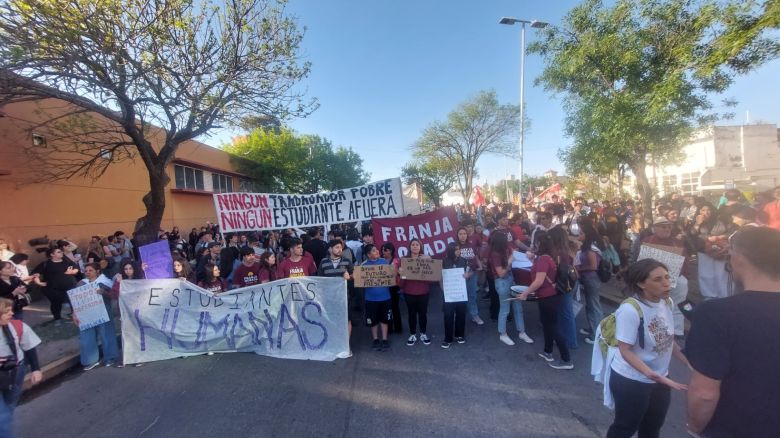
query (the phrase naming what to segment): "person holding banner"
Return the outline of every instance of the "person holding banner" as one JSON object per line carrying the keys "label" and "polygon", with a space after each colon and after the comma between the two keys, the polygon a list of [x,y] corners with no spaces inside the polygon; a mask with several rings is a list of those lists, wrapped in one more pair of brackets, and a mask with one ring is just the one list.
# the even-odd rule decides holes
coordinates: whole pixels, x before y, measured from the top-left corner
{"label": "person holding banner", "polygon": [[196,279],[190,263],[186,259],[179,257],[173,257],[173,270],[175,278],[182,279],[194,284],[196,283]]}
{"label": "person holding banner", "polygon": [[317,268],[311,256],[304,256],[304,251],[301,240],[297,238],[292,238],[289,243],[290,253],[289,258],[283,260],[279,265],[277,271],[277,279],[309,276],[314,276],[317,272]]}
{"label": "person holding banner", "polygon": [[272,252],[266,252],[260,256],[260,269],[259,276],[261,284],[276,280],[277,270],[276,262],[277,256]]}
{"label": "person holding banner", "polygon": [[241,263],[235,269],[233,275],[233,288],[239,288],[254,285],[260,283],[260,265],[256,260],[255,252],[253,248],[246,246],[240,248]]}
{"label": "person holding banner", "polygon": [[[370,327],[372,336],[372,348],[377,351],[385,351],[389,350],[390,346],[388,338],[388,328],[392,317],[391,300],[390,292],[388,287],[363,287],[365,302],[365,306],[366,324]],[[366,266],[377,265],[384,265],[388,264],[384,258],[380,258],[380,253],[378,248],[372,244],[368,244],[364,246],[364,254],[369,258],[362,265]],[[379,337],[379,329],[381,329],[381,340]]]}
{"label": "person holding banner", "polygon": [[220,277],[220,268],[215,264],[210,262],[205,264],[204,269],[205,275],[205,279],[198,282],[198,286],[215,294],[215,295],[228,290],[227,281]]}
{"label": "person holding banner", "polygon": [[512,308],[515,326],[518,332],[519,339],[526,343],[530,344],[534,341],[525,332],[522,305],[519,300],[508,301],[510,294],[510,288],[513,283],[513,278],[511,273],[512,251],[505,233],[500,232],[491,234],[489,241],[490,252],[489,257],[489,266],[494,278],[496,292],[499,300],[498,329],[500,341],[510,346],[516,345],[507,334],[506,326],[510,308]]}
{"label": "person holding banner", "polygon": [[458,246],[460,256],[467,264],[470,267],[471,273],[466,279],[467,292],[468,296],[468,302],[467,306],[470,317],[473,322],[478,325],[483,325],[484,321],[480,318],[478,309],[477,298],[477,281],[478,277],[476,273],[483,268],[477,256],[480,248],[473,246],[469,238],[468,231],[465,227],[461,226],[457,231]]}
{"label": "person holding banner", "polygon": [[[467,306],[466,302],[445,302],[443,303],[444,313],[444,326],[445,338],[441,345],[442,348],[449,349],[454,339],[460,345],[465,343],[465,323]],[[463,269],[463,276],[466,280],[467,286],[471,279],[476,277],[474,272],[475,261],[462,258],[462,250],[458,243],[453,242],[448,244],[445,257],[443,261],[443,269],[447,269],[458,268]],[[442,282],[442,290],[444,290],[444,285]],[[459,229],[458,235],[462,234]],[[468,285],[467,287],[467,297],[468,295]],[[454,329],[454,338],[453,337],[453,327]]]}
{"label": "person holding banner", "polygon": [[[344,246],[344,242],[340,239],[333,239],[328,242],[328,250],[329,256],[321,260],[317,275],[324,277],[342,277],[345,281],[349,281],[353,272],[354,266],[350,258],[342,257]],[[351,337],[352,327],[352,321],[348,314],[348,336]],[[351,294],[354,293],[354,288],[348,288],[347,300],[348,304],[352,299]]]}
{"label": "person holding banner", "polygon": [[[430,345],[431,341],[427,334],[427,315],[430,285],[432,282],[419,280],[404,280],[403,268],[399,268],[400,281],[399,284],[405,297],[408,311],[408,320],[410,335],[407,341],[407,346],[414,346],[418,340],[417,331],[418,320],[420,331],[419,340],[425,345]],[[422,252],[422,245],[420,239],[414,238],[410,240],[409,246],[410,252],[408,258],[430,258]]]}
{"label": "person holding banner", "polygon": [[[79,336],[81,364],[86,372],[100,365],[100,356],[98,348],[98,337],[102,345],[103,357],[106,366],[123,367],[119,361],[119,356],[117,340],[111,308],[111,298],[117,299],[112,290],[113,283],[105,276],[101,272],[100,266],[96,263],[87,263],[84,270],[85,278],[76,285],[77,287],[89,284],[98,284],[97,293],[102,296],[110,320],[99,325],[80,331]],[[81,325],[77,315],[74,311],[73,319],[76,325]]]}

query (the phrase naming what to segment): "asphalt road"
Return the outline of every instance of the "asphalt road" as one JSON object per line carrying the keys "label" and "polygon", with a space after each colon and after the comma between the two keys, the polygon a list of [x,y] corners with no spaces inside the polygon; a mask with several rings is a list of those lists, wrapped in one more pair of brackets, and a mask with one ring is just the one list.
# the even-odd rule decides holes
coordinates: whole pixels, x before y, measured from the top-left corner
{"label": "asphalt road", "polygon": [[[251,354],[221,354],[170,360],[121,369],[101,367],[88,372],[73,372],[27,395],[15,415],[23,437],[197,437],[239,435],[249,437],[315,436],[320,437],[438,436],[543,437],[603,437],[612,419],[612,412],[602,406],[601,387],[589,376],[591,347],[583,342],[573,353],[574,371],[553,370],[536,354],[543,347],[536,303],[525,303],[526,328],[536,342],[509,347],[499,342],[495,324],[488,320],[482,328],[467,322],[467,343],[444,350],[439,346],[443,336],[441,304],[432,305],[429,314],[429,333],[433,338],[432,345],[405,346],[405,337],[392,335],[390,352],[371,351],[368,327],[355,327],[352,340],[354,355],[351,359],[323,362],[275,359]],[[662,437],[685,437],[684,393],[675,392]],[[672,377],[687,380],[685,369],[673,359]],[[487,319],[487,301],[480,302],[483,317]],[[440,295],[433,295],[430,303],[441,303]]]}

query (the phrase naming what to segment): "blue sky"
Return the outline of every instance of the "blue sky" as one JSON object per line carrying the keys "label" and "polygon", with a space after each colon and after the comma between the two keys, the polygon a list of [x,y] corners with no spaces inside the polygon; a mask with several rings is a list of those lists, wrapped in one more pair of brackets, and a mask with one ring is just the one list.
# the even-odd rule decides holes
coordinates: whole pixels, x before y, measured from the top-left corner
{"label": "blue sky", "polygon": [[[374,180],[399,176],[401,166],[411,159],[409,148],[432,121],[445,119],[447,113],[480,90],[495,89],[502,103],[519,103],[520,45],[520,27],[497,24],[502,15],[557,24],[577,1],[357,0],[291,0],[288,9],[307,29],[300,54],[313,65],[311,74],[302,84],[308,95],[318,98],[321,107],[308,118],[290,121],[289,125],[299,132],[324,136],[336,145],[351,147],[363,157],[364,166]],[[527,112],[533,126],[525,138],[525,174],[538,175],[549,169],[564,171],[556,152],[571,142],[563,134],[563,114],[559,99],[532,85],[542,68],[541,58],[527,55],[525,96]],[[742,123],[748,110],[751,121],[780,122],[780,87],[776,87],[776,78],[780,78],[780,60],[742,78],[724,95],[739,100],[735,119],[724,124]],[[494,182],[517,172],[517,160],[485,155],[478,164],[481,181]],[[230,133],[224,133],[205,141],[215,146],[225,142]],[[535,39],[535,30],[526,28],[526,45]]]}

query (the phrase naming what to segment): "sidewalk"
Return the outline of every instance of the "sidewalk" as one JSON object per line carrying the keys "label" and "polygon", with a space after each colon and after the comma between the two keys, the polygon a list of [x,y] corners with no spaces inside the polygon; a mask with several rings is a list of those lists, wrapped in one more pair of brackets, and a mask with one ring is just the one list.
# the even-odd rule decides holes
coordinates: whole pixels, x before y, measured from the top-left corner
{"label": "sidewalk", "polygon": [[[40,338],[42,342],[37,348],[38,355],[44,382],[60,375],[71,369],[80,365],[79,354],[80,347],[78,334],[79,330],[72,321],[64,319],[61,326],[55,326],[49,308],[49,302],[45,299],[40,299],[25,307],[23,319],[26,324],[31,327]],[[32,386],[30,382],[30,373],[26,373],[23,389],[27,390]],[[67,307],[63,312],[64,316],[70,311]]]}

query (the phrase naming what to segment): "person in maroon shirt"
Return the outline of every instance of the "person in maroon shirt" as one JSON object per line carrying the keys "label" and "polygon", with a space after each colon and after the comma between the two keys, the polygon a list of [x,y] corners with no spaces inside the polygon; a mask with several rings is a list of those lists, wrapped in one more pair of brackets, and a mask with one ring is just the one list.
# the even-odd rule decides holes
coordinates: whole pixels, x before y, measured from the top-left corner
{"label": "person in maroon shirt", "polygon": [[[400,281],[399,284],[404,294],[408,312],[408,320],[410,335],[407,341],[407,346],[412,346],[418,341],[417,332],[417,325],[419,320],[420,331],[419,340],[425,345],[430,345],[431,341],[427,334],[427,314],[429,297],[429,293],[431,282],[418,280],[405,280],[404,275],[403,268],[399,268]],[[410,251],[409,258],[430,258],[426,254],[422,253],[422,246],[420,240],[415,238],[410,241],[409,246]]]}
{"label": "person in maroon shirt", "polygon": [[310,276],[316,275],[317,271],[316,264],[311,256],[305,256],[301,240],[294,237],[290,243],[290,257],[280,262],[277,271],[277,279]]}
{"label": "person in maroon shirt", "polygon": [[[536,241],[538,245],[535,252],[528,252],[529,259],[533,260],[531,275],[533,280],[526,291],[516,297],[520,300],[526,300],[530,296],[535,296],[538,301],[540,319],[543,328],[544,342],[544,351],[539,353],[540,357],[547,361],[549,366],[556,369],[569,370],[573,368],[567,343],[558,324],[564,297],[556,291],[555,284],[557,271],[556,260],[558,255],[551,238],[547,232],[541,230],[537,235]],[[553,353],[553,343],[557,344],[561,357],[560,362],[554,362]]]}
{"label": "person in maroon shirt", "polygon": [[218,294],[228,290],[227,283],[225,280],[220,277],[220,271],[218,266],[214,263],[208,262],[204,266],[205,279],[198,282],[198,286],[214,293],[214,294]]}
{"label": "person in maroon shirt", "polygon": [[233,276],[233,286],[239,288],[249,286],[260,283],[260,265],[256,260],[256,256],[253,248],[249,247],[243,247],[239,250],[242,263],[235,268]]}
{"label": "person in maroon shirt", "polygon": [[260,257],[259,266],[260,264],[260,269],[259,273],[260,283],[267,283],[271,281],[275,281],[277,273],[276,256],[273,252],[264,252]]}

